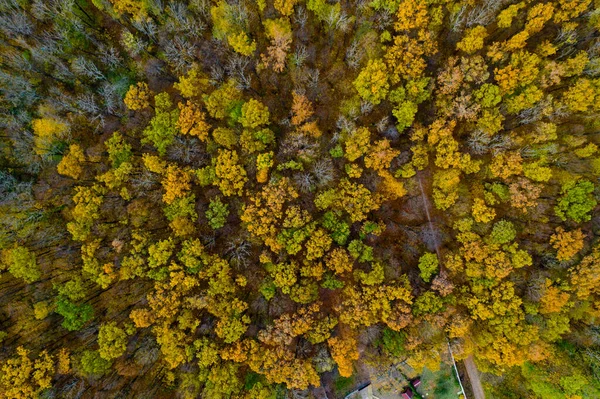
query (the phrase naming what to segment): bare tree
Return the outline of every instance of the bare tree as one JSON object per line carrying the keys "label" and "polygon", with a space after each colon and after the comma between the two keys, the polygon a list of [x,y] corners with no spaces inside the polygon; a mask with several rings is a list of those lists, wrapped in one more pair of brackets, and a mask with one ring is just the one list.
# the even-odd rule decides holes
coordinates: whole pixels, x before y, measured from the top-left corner
{"label": "bare tree", "polygon": [[25,36],[29,36],[33,33],[34,27],[32,22],[24,11],[20,9],[15,9],[11,12],[4,12],[0,13],[0,29],[8,36],[13,38],[21,35]]}
{"label": "bare tree", "polygon": [[296,9],[296,13],[295,13],[293,18],[295,24],[299,25],[302,30],[305,26],[308,20],[308,14],[305,8],[299,5]]}
{"label": "bare tree", "polygon": [[104,80],[106,79],[104,75],[96,65],[90,60],[82,56],[78,56],[72,63],[72,69],[74,73],[87,77],[93,80]]}
{"label": "bare tree", "polygon": [[469,28],[475,25],[489,25],[494,19],[496,15],[498,10],[506,3],[506,0],[485,0],[482,4],[474,7],[468,14],[466,18],[466,24]]}
{"label": "bare tree", "polygon": [[353,69],[357,69],[360,65],[361,60],[364,56],[364,51],[357,40],[354,40],[347,49],[345,56],[345,60],[348,66]]}
{"label": "bare tree", "polygon": [[248,89],[251,85],[251,76],[245,71],[250,63],[250,58],[236,53],[228,58],[227,63],[225,67],[227,74],[231,77],[237,82],[240,89]]}
{"label": "bare tree", "polygon": [[315,177],[317,181],[319,186],[325,186],[332,182],[335,177],[334,168],[333,164],[330,159],[326,158],[322,158],[317,160],[313,166],[312,172]]}
{"label": "bare tree", "polygon": [[309,173],[305,172],[301,172],[294,176],[294,181],[299,190],[304,193],[308,193],[313,190],[316,182],[314,176]]}
{"label": "bare tree", "polygon": [[306,47],[301,44],[297,46],[295,51],[291,58],[291,61],[294,66],[298,68],[302,67],[308,56]]}
{"label": "bare tree", "polygon": [[123,60],[116,48],[112,46],[109,47],[102,45],[99,48],[99,53],[100,59],[104,65],[113,70],[123,66]]}
{"label": "bare tree", "polygon": [[194,43],[192,43],[180,36],[178,36],[172,40],[169,40],[165,45],[165,57],[170,65],[178,72],[181,73],[189,69],[195,59],[195,53],[196,49]]}

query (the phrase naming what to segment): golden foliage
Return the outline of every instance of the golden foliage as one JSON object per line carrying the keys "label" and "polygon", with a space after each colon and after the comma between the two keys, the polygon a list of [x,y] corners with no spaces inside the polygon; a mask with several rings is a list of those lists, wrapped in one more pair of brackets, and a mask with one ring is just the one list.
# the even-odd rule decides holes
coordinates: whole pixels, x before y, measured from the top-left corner
{"label": "golden foliage", "polygon": [[144,109],[150,107],[150,100],[153,96],[153,94],[150,90],[148,84],[144,82],[139,82],[135,85],[131,85],[124,98],[124,102],[128,109],[135,111]]}
{"label": "golden foliage", "polygon": [[210,126],[206,121],[206,115],[201,110],[198,105],[187,100],[186,103],[179,103],[178,106],[180,111],[176,126],[182,133],[196,137],[202,141],[207,141]]}
{"label": "golden foliage", "polygon": [[328,339],[328,345],[330,349],[331,355],[335,362],[337,363],[340,376],[345,377],[350,377],[353,373],[353,361],[358,360],[359,356],[358,349],[358,342],[351,334],[346,334]]}
{"label": "golden foliage", "polygon": [[561,227],[557,227],[555,233],[550,238],[550,243],[552,244],[553,248],[557,250],[557,259],[560,261],[567,261],[573,258],[584,246],[584,235],[580,229],[567,232]]}
{"label": "golden foliage", "polygon": [[83,171],[82,163],[86,161],[84,152],[82,148],[77,144],[71,144],[69,148],[68,154],[63,157],[57,166],[57,171],[61,174],[70,177],[74,179],[78,179]]}
{"label": "golden foliage", "polygon": [[243,188],[248,179],[245,169],[239,164],[239,158],[236,151],[223,150],[219,150],[216,160],[215,169],[215,173],[217,177],[217,181],[215,183],[225,196],[229,196],[236,195],[241,196],[243,192]]}

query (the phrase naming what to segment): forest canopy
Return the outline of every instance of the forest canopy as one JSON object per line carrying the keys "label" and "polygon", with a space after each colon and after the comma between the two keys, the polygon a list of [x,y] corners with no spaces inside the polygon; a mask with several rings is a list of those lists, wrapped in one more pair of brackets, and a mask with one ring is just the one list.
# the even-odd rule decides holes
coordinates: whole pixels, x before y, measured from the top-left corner
{"label": "forest canopy", "polygon": [[0,398],[73,398],[77,397],[255,399],[342,397],[366,381],[403,363],[417,374],[449,364],[475,360],[487,398],[600,398],[600,93],[600,0],[0,0]]}

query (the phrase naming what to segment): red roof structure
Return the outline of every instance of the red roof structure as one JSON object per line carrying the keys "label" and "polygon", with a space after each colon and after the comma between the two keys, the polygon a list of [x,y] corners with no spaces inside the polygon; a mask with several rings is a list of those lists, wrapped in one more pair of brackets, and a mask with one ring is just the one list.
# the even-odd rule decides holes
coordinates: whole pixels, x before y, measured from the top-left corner
{"label": "red roof structure", "polygon": [[412,390],[408,389],[407,389],[401,394],[403,399],[412,399],[414,394],[413,394]]}

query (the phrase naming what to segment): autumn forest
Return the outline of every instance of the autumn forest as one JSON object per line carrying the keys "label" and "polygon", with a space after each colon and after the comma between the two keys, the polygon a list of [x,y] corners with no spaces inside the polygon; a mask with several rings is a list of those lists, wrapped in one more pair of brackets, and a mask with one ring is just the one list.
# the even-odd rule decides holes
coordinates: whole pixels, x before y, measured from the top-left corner
{"label": "autumn forest", "polygon": [[600,0],[66,0],[0,0],[0,398],[79,398],[340,399],[400,364],[418,375],[456,364],[455,377],[466,385],[462,394],[471,399],[478,383],[467,378],[465,360],[475,364],[486,399],[600,399]]}

